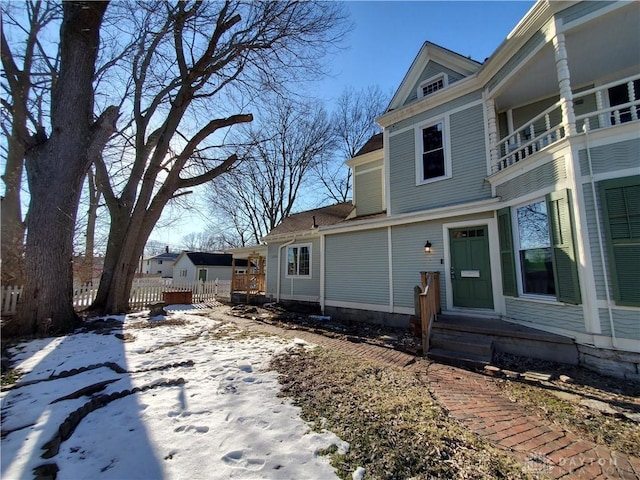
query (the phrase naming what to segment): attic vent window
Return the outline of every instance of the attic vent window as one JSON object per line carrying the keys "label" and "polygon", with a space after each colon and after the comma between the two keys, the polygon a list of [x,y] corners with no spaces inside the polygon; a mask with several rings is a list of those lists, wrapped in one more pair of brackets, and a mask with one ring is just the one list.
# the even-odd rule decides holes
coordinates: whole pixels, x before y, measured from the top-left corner
{"label": "attic vent window", "polygon": [[418,90],[418,97],[424,97],[432,94],[444,88],[448,85],[448,78],[446,74],[442,74],[430,78],[420,83]]}

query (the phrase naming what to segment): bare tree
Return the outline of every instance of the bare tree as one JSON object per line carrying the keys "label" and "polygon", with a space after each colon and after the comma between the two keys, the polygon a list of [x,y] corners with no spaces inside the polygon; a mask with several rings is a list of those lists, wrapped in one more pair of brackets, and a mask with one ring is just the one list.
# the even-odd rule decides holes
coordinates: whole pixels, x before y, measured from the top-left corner
{"label": "bare tree", "polygon": [[[2,179],[6,188],[1,203],[0,253],[2,260],[2,284],[22,285],[24,281],[24,245],[25,225],[23,219],[21,191],[24,168],[25,149],[29,142],[30,132],[42,125],[44,111],[43,102],[44,93],[48,91],[57,71],[57,59],[48,57],[47,49],[40,37],[41,33],[51,25],[60,20],[62,13],[59,5],[51,1],[30,0],[24,3],[3,3],[0,19],[1,55],[4,73],[1,84],[3,92],[2,101],[3,114],[2,127],[6,142],[5,158],[6,162]],[[10,27],[12,37],[9,42],[5,26]]]}
{"label": "bare tree", "polygon": [[291,100],[276,98],[264,107],[258,124],[246,129],[242,141],[248,145],[244,160],[237,168],[234,173],[213,184],[209,193],[210,203],[235,230],[243,245],[260,243],[260,239],[291,213],[297,202],[302,185],[308,180],[312,171],[334,148],[330,121],[323,107],[313,103],[296,103]]}
{"label": "bare tree", "polygon": [[77,320],[72,301],[72,264],[74,227],[82,184],[93,155],[102,149],[112,134],[117,116],[117,108],[108,108],[95,120],[93,116],[93,104],[94,96],[92,84],[97,53],[99,49],[99,32],[108,2],[64,2],[63,17],[60,29],[59,70],[51,91],[50,114],[51,134],[47,135],[43,125],[39,124],[35,133],[25,140],[25,164],[31,200],[27,220],[27,233],[25,251],[25,282],[15,322],[10,329],[18,333],[32,333],[37,330],[55,333],[72,330]]}
{"label": "bare tree", "polygon": [[378,86],[371,86],[364,89],[346,88],[337,100],[337,104],[332,116],[333,134],[336,138],[338,147],[335,156],[327,158],[327,161],[319,163],[316,168],[316,174],[319,181],[324,187],[326,197],[338,203],[347,201],[351,194],[351,187],[352,183],[351,170],[343,165],[344,161],[353,157],[373,135],[381,131],[379,127],[375,122],[376,118],[383,113],[390,99],[389,95],[383,94]]}
{"label": "bare tree", "polygon": [[215,252],[223,250],[230,247],[223,236],[212,232],[204,231],[199,232],[192,232],[182,237],[182,245],[186,250],[208,252]]}
{"label": "bare tree", "polygon": [[102,193],[95,181],[95,177],[92,166],[88,171],[86,182],[88,190],[86,228],[84,234],[84,253],[81,257],[81,263],[79,267],[79,279],[81,283],[87,283],[93,281],[94,269],[94,257],[96,229],[98,210]]}
{"label": "bare tree", "polygon": [[105,312],[118,312],[128,309],[128,297],[138,259],[154,226],[168,202],[189,193],[193,187],[210,181],[229,171],[239,157],[234,153],[221,155],[224,136],[230,127],[252,121],[253,115],[240,106],[235,114],[228,110],[240,93],[248,97],[259,95],[268,90],[282,90],[302,74],[320,73],[318,61],[344,33],[343,6],[329,2],[262,2],[230,0],[221,3],[205,2],[138,2],[129,14],[141,35],[131,65],[132,93],[131,120],[123,130],[122,143],[129,153],[122,156],[121,168],[127,172],[125,183],[118,188],[111,173],[115,167],[97,159],[96,172],[111,218],[111,227],[103,275],[93,309]]}

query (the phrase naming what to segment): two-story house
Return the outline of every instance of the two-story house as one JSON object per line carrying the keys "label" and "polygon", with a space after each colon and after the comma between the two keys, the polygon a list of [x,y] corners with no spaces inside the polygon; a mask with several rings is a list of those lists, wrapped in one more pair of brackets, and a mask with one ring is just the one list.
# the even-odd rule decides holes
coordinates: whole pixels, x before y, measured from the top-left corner
{"label": "two-story house", "polygon": [[[423,45],[385,112],[377,121],[383,129],[381,148],[366,151],[347,162],[354,174],[354,212],[346,213],[340,221],[284,236],[267,236],[269,262],[280,261],[279,279],[267,279],[267,293],[275,294],[280,281],[313,283],[318,289],[305,297],[316,297],[326,315],[351,316],[405,326],[414,310],[414,286],[420,283],[420,271],[439,272],[443,313],[475,318],[479,327],[490,319],[499,319],[570,339],[576,350],[576,361],[627,377],[640,377],[640,102],[640,5],[636,2],[537,2],[492,55],[481,64],[430,42]],[[313,268],[299,273],[304,252],[314,259]]]}

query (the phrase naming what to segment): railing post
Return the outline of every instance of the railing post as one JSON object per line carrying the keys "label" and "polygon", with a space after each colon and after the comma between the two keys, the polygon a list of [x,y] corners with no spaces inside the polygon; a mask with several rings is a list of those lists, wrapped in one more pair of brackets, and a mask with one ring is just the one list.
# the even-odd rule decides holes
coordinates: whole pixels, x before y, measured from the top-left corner
{"label": "railing post", "polygon": [[[627,84],[628,90],[628,98],[629,102],[633,102],[635,99],[635,91],[634,82],[630,80]],[[638,120],[638,118],[637,107],[633,106],[630,107],[631,116],[632,120]]]}
{"label": "railing post", "polygon": [[439,274],[439,272],[421,272],[421,276],[422,290],[419,296],[420,304],[421,327],[423,354],[428,355],[432,324],[440,310]]}

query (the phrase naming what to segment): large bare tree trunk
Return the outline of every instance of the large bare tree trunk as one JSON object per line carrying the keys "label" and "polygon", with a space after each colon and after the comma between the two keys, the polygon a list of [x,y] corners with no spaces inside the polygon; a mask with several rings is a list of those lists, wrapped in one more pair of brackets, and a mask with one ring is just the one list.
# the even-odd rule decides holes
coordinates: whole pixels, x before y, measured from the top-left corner
{"label": "large bare tree trunk", "polygon": [[95,124],[92,117],[93,107],[93,76],[99,45],[99,32],[108,2],[64,2],[63,7],[63,20],[60,32],[60,72],[52,92],[51,113],[52,133],[48,139],[43,130],[33,137],[31,147],[26,150],[25,162],[31,198],[30,210],[27,220],[27,234],[25,254],[26,281],[15,321],[10,330],[20,334],[66,332],[72,330],[78,320],[73,308],[72,254],[74,226],[83,180],[93,155],[103,148],[113,130],[118,109],[108,108]]}

